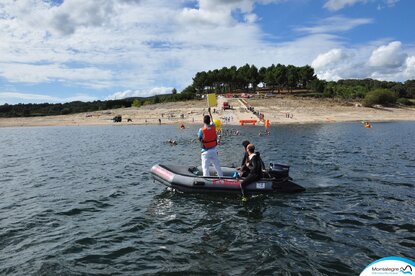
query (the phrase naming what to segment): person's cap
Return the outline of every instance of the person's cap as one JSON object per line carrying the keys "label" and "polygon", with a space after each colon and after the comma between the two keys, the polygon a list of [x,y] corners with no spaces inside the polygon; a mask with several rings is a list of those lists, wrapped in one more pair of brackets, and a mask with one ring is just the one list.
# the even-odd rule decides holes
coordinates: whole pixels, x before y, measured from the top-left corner
{"label": "person's cap", "polygon": [[244,147],[245,148],[251,143],[247,140],[246,140],[242,142],[242,144]]}

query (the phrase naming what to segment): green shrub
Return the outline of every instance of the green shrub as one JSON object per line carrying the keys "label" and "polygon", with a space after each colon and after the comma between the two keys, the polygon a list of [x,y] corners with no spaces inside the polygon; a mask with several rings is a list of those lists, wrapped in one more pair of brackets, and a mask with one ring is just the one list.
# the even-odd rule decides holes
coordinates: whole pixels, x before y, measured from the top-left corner
{"label": "green shrub", "polygon": [[63,108],[61,111],[61,115],[67,115],[72,113],[72,112],[71,108]]}
{"label": "green shrub", "polygon": [[397,101],[398,104],[409,106],[414,104],[409,100],[410,99],[405,98],[399,98]]}
{"label": "green shrub", "polygon": [[139,108],[141,105],[141,101],[137,99],[134,99],[133,103],[132,104],[133,107]]}
{"label": "green shrub", "polygon": [[371,107],[376,104],[388,106],[396,103],[396,98],[395,94],[391,91],[386,89],[377,89],[367,93],[362,103],[364,107]]}
{"label": "green shrub", "polygon": [[161,101],[159,96],[157,94],[153,99],[153,103],[156,104],[160,103]]}
{"label": "green shrub", "polygon": [[335,94],[332,87],[327,86],[324,88],[323,97],[329,98],[327,97],[334,97]]}
{"label": "green shrub", "polygon": [[296,97],[302,97],[306,98],[304,97],[320,98],[322,97],[322,93],[315,93],[311,92],[309,93],[303,93],[295,94]]}

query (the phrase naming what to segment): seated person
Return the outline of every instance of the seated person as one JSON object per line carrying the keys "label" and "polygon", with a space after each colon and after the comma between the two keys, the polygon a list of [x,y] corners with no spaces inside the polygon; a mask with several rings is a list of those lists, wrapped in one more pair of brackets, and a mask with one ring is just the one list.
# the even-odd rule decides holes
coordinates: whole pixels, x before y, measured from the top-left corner
{"label": "seated person", "polygon": [[246,140],[242,142],[242,143],[244,150],[244,155],[241,164],[241,166],[236,168],[238,170],[239,174],[239,175],[244,177],[248,175],[249,171],[249,169],[247,165],[249,161],[247,150],[247,146],[251,143],[247,140]]}
{"label": "seated person", "polygon": [[248,156],[249,161],[247,165],[249,172],[247,176],[241,183],[241,187],[243,195],[245,195],[244,189],[245,189],[247,185],[258,180],[262,178],[263,172],[263,163],[260,156],[259,152],[255,153],[255,147],[253,144],[249,144],[246,148]]}

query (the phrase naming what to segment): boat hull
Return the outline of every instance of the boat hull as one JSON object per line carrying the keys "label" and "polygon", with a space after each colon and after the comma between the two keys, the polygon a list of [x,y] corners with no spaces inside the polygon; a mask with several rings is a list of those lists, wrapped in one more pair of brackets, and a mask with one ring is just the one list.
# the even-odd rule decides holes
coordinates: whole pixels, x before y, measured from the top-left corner
{"label": "boat hull", "polygon": [[[232,177],[236,171],[236,168],[222,167],[225,176],[220,178],[216,176],[208,177],[203,177],[198,169],[194,167],[179,166],[159,165],[154,165],[151,170],[154,180],[155,180],[169,187],[182,192],[191,193],[241,193],[241,187],[240,185],[243,179],[239,179]],[[281,178],[275,177],[261,179],[250,184],[245,189],[245,193],[253,194],[266,193],[296,193],[306,191],[303,187],[291,181],[291,178],[287,175],[283,175]],[[211,168],[212,172],[213,174],[213,168]]]}

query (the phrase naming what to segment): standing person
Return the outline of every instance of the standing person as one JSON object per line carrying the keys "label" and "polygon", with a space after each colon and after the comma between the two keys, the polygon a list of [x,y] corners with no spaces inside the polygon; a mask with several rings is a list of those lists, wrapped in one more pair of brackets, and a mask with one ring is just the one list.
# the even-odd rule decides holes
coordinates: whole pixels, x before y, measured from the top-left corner
{"label": "standing person", "polygon": [[203,176],[210,176],[209,167],[210,163],[212,163],[219,177],[223,177],[223,174],[217,152],[216,148],[217,144],[217,138],[216,127],[213,122],[213,118],[209,107],[208,109],[209,115],[205,115],[203,120],[204,126],[198,130],[198,137],[201,143],[202,150],[201,151],[202,168],[203,172]]}
{"label": "standing person", "polygon": [[255,153],[255,147],[253,144],[249,144],[247,147],[248,158],[249,160],[248,164],[249,172],[248,176],[241,182],[241,188],[243,196],[244,198],[245,196],[245,189],[247,185],[262,178],[262,171],[263,163],[260,157],[260,153],[259,152]]}

